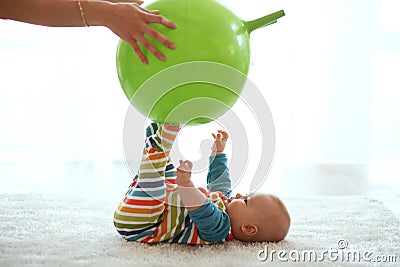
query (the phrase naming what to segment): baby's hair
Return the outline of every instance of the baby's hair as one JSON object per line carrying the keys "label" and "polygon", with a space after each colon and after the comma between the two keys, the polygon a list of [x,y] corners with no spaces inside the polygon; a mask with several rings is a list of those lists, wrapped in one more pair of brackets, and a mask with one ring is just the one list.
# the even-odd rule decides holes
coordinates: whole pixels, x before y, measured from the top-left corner
{"label": "baby's hair", "polygon": [[284,216],[286,217],[290,225],[290,223],[291,219],[288,211],[282,200],[274,195],[273,194],[273,199],[275,200],[282,211]]}
{"label": "baby's hair", "polygon": [[[264,221],[262,224],[268,225],[272,222],[277,229],[273,229],[278,231],[268,234],[269,238],[264,241],[275,242],[276,242],[284,239],[286,236],[288,232],[290,225],[291,219],[288,211],[281,199],[274,195],[269,195],[278,209],[274,212],[269,214],[264,214],[267,216],[262,216]],[[268,231],[272,229],[266,229],[262,226],[262,231]],[[275,213],[279,213],[280,220],[278,220],[277,216],[279,216]],[[271,236],[269,235],[272,234]]]}

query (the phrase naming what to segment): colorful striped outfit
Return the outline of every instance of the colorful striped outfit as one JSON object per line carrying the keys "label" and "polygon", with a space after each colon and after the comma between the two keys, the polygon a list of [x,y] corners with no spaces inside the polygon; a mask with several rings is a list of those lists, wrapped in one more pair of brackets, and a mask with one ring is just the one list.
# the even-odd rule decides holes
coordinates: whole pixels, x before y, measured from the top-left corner
{"label": "colorful striped outfit", "polygon": [[230,222],[222,200],[231,194],[231,184],[226,156],[222,154],[210,158],[210,164],[207,179],[208,187],[211,191],[199,189],[208,196],[206,203],[194,211],[188,211],[184,206],[176,189],[174,167],[169,158],[169,152],[174,142],[177,132],[170,131],[153,123],[146,130],[147,138],[139,171],[119,205],[114,214],[114,224],[117,230],[126,240],[147,243],[165,242],[191,244],[206,244],[223,241],[231,240],[232,236],[230,232]]}

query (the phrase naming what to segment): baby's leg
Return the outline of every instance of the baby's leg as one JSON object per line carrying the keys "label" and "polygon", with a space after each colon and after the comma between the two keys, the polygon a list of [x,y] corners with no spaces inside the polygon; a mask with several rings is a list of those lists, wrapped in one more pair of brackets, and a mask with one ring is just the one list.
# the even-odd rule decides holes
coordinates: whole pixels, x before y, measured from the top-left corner
{"label": "baby's leg", "polygon": [[[175,172],[175,168],[169,157],[168,156],[167,166],[166,164],[165,171],[165,180],[168,188],[168,185],[174,186],[172,185],[176,184],[175,179],[176,179]],[[153,121],[146,129],[146,139],[150,138],[150,141],[146,143],[151,144],[155,142],[152,136],[156,133],[158,129],[158,125],[154,122]],[[134,183],[138,182],[136,181],[138,175],[135,176]],[[151,149],[151,147],[147,147],[147,149]]]}
{"label": "baby's leg", "polygon": [[156,132],[147,138],[139,171],[137,181],[128,191],[118,207],[114,215],[114,224],[121,235],[130,240],[140,240],[152,234],[162,221],[164,208],[164,200],[166,195],[165,174],[165,169],[168,162],[168,156],[177,134],[179,130],[178,126],[165,125],[156,130]]}

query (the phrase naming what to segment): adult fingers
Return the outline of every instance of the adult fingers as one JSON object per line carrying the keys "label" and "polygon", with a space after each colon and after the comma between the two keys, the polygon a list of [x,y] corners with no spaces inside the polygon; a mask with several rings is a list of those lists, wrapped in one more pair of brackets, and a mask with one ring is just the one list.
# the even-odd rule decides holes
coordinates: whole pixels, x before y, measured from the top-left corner
{"label": "adult fingers", "polygon": [[148,25],[145,29],[145,33],[151,37],[152,38],[158,41],[167,47],[171,49],[175,49],[175,47],[174,43],[169,40],[163,35],[162,34],[151,27],[149,26]]}
{"label": "adult fingers", "polygon": [[131,46],[134,51],[137,55],[142,63],[144,64],[148,64],[148,62],[146,58],[139,47],[136,40],[132,38],[132,39],[127,40],[127,41]]}
{"label": "adult fingers", "polygon": [[127,3],[125,2],[131,3],[135,3],[139,5],[144,3],[143,1],[139,0],[122,0],[124,1],[118,0],[106,0],[113,3],[120,3],[122,2]]}
{"label": "adult fingers", "polygon": [[138,6],[139,9],[145,13],[150,14],[157,15],[159,14],[159,10],[149,10],[140,6]]}
{"label": "adult fingers", "polygon": [[155,15],[153,14],[146,17],[146,21],[149,23],[156,23],[161,24],[169,28],[170,28],[174,29],[178,27],[177,26],[174,22],[168,19],[163,16],[159,15]]}
{"label": "adult fingers", "polygon": [[146,50],[147,50],[160,60],[163,61],[166,59],[164,55],[159,51],[143,36],[141,36],[139,40],[138,40]]}

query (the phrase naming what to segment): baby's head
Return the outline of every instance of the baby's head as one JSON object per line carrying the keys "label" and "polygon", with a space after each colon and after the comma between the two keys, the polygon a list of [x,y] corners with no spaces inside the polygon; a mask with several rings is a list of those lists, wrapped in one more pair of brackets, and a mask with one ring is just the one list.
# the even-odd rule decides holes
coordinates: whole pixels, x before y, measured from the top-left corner
{"label": "baby's head", "polygon": [[237,193],[236,197],[226,200],[225,201],[226,210],[230,218],[232,234],[234,238],[243,241],[258,242],[263,241],[272,242],[276,242],[284,239],[289,229],[290,223],[290,216],[283,202],[276,196],[268,194],[255,194],[248,196],[243,196]]}

